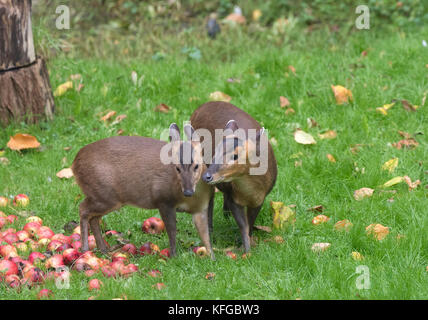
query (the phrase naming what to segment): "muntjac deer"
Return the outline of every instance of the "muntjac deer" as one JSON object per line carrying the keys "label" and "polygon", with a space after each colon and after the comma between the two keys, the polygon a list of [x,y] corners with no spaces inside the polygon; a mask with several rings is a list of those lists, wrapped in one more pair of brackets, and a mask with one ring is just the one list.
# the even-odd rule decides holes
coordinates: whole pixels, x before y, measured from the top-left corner
{"label": "muntjac deer", "polygon": [[[178,126],[174,123],[169,128],[170,146],[165,142],[145,137],[127,136],[106,138],[83,147],[78,153],[72,165],[72,169],[77,182],[86,197],[80,205],[80,223],[83,242],[82,247],[83,252],[88,251],[88,227],[89,225],[95,237],[98,249],[104,252],[108,251],[101,234],[100,223],[102,216],[125,205],[131,205],[146,209],[158,209],[165,224],[169,239],[171,256],[176,256],[176,211],[191,213],[195,225],[203,243],[214,260],[214,256],[210,241],[208,223],[208,209],[213,193],[213,187],[202,181],[201,176],[206,167],[203,162],[201,144],[195,141],[180,141],[180,134]],[[170,147],[169,155],[178,161],[167,164],[160,159],[164,147]],[[185,128],[185,132],[191,132],[190,128]]]}
{"label": "muntjac deer", "polygon": [[[268,141],[263,128],[249,114],[229,103],[217,101],[202,104],[192,115],[190,121],[197,133],[199,129],[206,129],[210,133],[213,158],[208,168],[203,174],[203,180],[223,191],[224,201],[223,211],[231,211],[239,227],[243,242],[244,249],[247,253],[250,249],[250,237],[252,233],[254,223],[266,197],[272,189],[275,183],[277,175],[277,165],[272,148]],[[252,174],[251,170],[258,166],[250,159],[258,154],[265,159],[266,170],[260,174]],[[219,142],[215,131],[219,129],[229,132]],[[212,209],[209,215],[210,230],[212,228]],[[260,141],[264,141],[265,149],[260,148]],[[250,132],[255,132],[252,138]],[[239,131],[245,135],[238,134]]]}

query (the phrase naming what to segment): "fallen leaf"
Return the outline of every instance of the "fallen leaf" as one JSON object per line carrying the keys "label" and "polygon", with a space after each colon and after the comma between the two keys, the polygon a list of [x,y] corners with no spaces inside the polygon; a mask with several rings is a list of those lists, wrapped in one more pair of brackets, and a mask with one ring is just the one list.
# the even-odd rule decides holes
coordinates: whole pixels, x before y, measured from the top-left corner
{"label": "fallen leaf", "polygon": [[266,226],[255,225],[254,228],[258,229],[259,230],[266,231],[264,232],[271,233],[272,231],[272,229],[270,227]]}
{"label": "fallen leaf", "polygon": [[290,106],[291,103],[289,101],[286,97],[282,96],[280,96],[280,107],[282,108]]}
{"label": "fallen leaf", "polygon": [[418,106],[412,105],[409,101],[405,100],[397,100],[401,102],[403,107],[406,111],[410,111],[413,112],[417,110],[418,108]]}
{"label": "fallen leaf", "polygon": [[154,108],[154,111],[163,113],[167,113],[169,112],[171,108],[167,105],[162,103],[158,105]]}
{"label": "fallen leaf", "polygon": [[241,14],[236,13],[232,13],[227,16],[226,16],[224,20],[227,21],[234,23],[243,25],[244,23],[245,25],[246,21],[245,17]]}
{"label": "fallen leaf", "polygon": [[73,172],[71,168],[66,168],[61,170],[55,175],[59,178],[63,178],[68,179],[72,177],[73,177]]}
{"label": "fallen leaf", "polygon": [[296,160],[294,163],[294,165],[297,169],[297,167],[301,167],[302,165],[302,160]]}
{"label": "fallen leaf", "polygon": [[345,219],[340,221],[339,221],[335,223],[334,228],[335,230],[340,231],[344,231],[349,232],[353,225],[349,220]]}
{"label": "fallen leaf", "polygon": [[295,114],[295,110],[292,108],[287,108],[285,112],[285,115]]}
{"label": "fallen leaf", "polygon": [[386,115],[389,113],[387,112],[393,105],[394,107],[395,102],[394,102],[390,104],[386,104],[381,107],[376,108],[376,111],[384,115]]}
{"label": "fallen leaf", "polygon": [[419,143],[414,139],[412,138],[408,139],[406,139],[398,141],[397,143],[393,143],[392,146],[400,150],[401,148],[405,147],[410,149],[413,148],[417,147]]}
{"label": "fallen leaf", "polygon": [[289,65],[288,68],[295,76],[296,74],[296,69],[293,67],[295,66]]}
{"label": "fallen leaf", "polygon": [[358,252],[354,251],[351,254],[352,259],[356,261],[360,261],[364,260],[364,256]]}
{"label": "fallen leaf", "polygon": [[335,163],[336,161],[336,160],[333,155],[329,154],[327,154],[327,157],[330,162]]}
{"label": "fallen leaf", "polygon": [[383,240],[389,233],[389,228],[384,226],[380,224],[371,224],[365,228],[368,236],[372,235],[375,239],[379,240]]}
{"label": "fallen leaf", "polygon": [[359,201],[367,197],[371,197],[374,191],[374,189],[364,187],[364,188],[359,189],[354,191],[354,198],[355,200]]}
{"label": "fallen leaf", "polygon": [[411,181],[410,177],[406,176],[404,176],[403,179],[409,187],[409,191],[411,191],[421,184],[421,181],[419,179],[413,182]]}
{"label": "fallen leaf", "polygon": [[207,272],[206,276],[205,274],[205,279],[209,280],[213,280],[215,278],[216,274],[213,272]]}
{"label": "fallen leaf", "polygon": [[322,139],[333,139],[337,137],[337,135],[336,131],[332,130],[330,130],[326,131],[326,132],[322,134],[318,134],[319,138]]}
{"label": "fallen leaf", "polygon": [[296,130],[294,133],[294,138],[297,143],[307,145],[312,144],[316,144],[316,142],[312,135],[309,134],[301,130]]}
{"label": "fallen leaf", "polygon": [[327,250],[331,245],[331,243],[314,243],[311,248],[312,251],[315,252],[321,252]]}
{"label": "fallen leaf", "polygon": [[381,186],[384,188],[385,188],[395,185],[404,181],[404,178],[400,176],[396,177],[395,177],[389,180]]}
{"label": "fallen leaf", "polygon": [[253,21],[258,21],[262,15],[262,11],[259,9],[255,9],[254,11],[253,9],[252,16]]}
{"label": "fallen leaf", "polygon": [[331,85],[337,104],[341,105],[348,102],[348,100],[351,101],[353,100],[353,96],[351,91],[344,87],[339,85],[335,86]]}
{"label": "fallen leaf", "polygon": [[164,283],[157,283],[154,285],[152,285],[152,287],[158,290],[161,290],[167,287],[166,286]]}
{"label": "fallen leaf", "polygon": [[412,138],[411,134],[408,133],[403,131],[398,130],[398,132],[397,130],[398,134],[406,139],[410,139]]}
{"label": "fallen leaf", "polygon": [[73,83],[72,81],[68,81],[58,86],[54,93],[54,96],[57,97],[61,96],[67,92],[68,90],[73,88]]}
{"label": "fallen leaf", "polygon": [[122,115],[117,116],[113,122],[112,121],[111,126],[113,126],[119,123],[126,118],[127,118],[127,115],[122,114]]}
{"label": "fallen leaf", "polygon": [[324,215],[318,215],[312,219],[312,224],[317,225],[324,223],[330,220],[330,218]]}
{"label": "fallen leaf", "polygon": [[309,128],[313,128],[318,126],[318,124],[315,120],[311,118],[307,118],[307,124]]}
{"label": "fallen leaf", "polygon": [[213,101],[219,101],[230,102],[232,98],[228,95],[220,91],[215,91],[209,95],[209,99]]}
{"label": "fallen leaf", "polygon": [[107,114],[100,118],[100,120],[105,121],[103,122],[107,122],[110,119],[115,115],[116,115],[116,111],[111,111],[107,113]]}
{"label": "fallen leaf", "polygon": [[318,212],[323,212],[324,208],[323,205],[318,205],[311,207],[307,209],[307,211]]}
{"label": "fallen leaf", "polygon": [[34,136],[27,134],[23,134],[19,133],[10,138],[10,139],[6,146],[13,150],[17,150],[30,149],[37,148],[41,145],[40,144]]}
{"label": "fallen leaf", "polygon": [[394,158],[385,162],[382,166],[382,170],[388,170],[390,173],[394,171],[396,168],[398,164],[399,159],[398,158]]}
{"label": "fallen leaf", "polygon": [[281,229],[287,226],[292,225],[295,223],[296,219],[296,215],[294,211],[288,206],[284,205],[284,203],[283,202],[279,202],[271,201],[271,207],[273,211],[273,224],[275,228],[280,229]]}

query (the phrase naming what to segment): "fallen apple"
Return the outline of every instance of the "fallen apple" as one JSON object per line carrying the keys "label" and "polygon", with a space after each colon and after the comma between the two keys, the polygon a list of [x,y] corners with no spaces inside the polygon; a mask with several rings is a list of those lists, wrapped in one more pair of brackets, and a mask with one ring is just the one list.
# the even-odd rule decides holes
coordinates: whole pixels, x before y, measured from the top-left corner
{"label": "fallen apple", "polygon": [[43,238],[41,239],[37,242],[39,246],[39,248],[42,248],[47,246],[51,241],[51,240],[47,238]]}
{"label": "fallen apple", "polygon": [[26,243],[22,242],[18,242],[14,244],[16,245],[15,246],[17,250],[20,254],[24,254],[28,252],[29,250],[29,249]]}
{"label": "fallen apple", "polygon": [[206,247],[203,246],[193,247],[193,252],[197,255],[201,257],[204,257],[208,255],[208,253]]}
{"label": "fallen apple", "polygon": [[9,204],[9,199],[3,196],[0,196],[0,207],[7,207]]}
{"label": "fallen apple", "polygon": [[128,253],[132,255],[136,255],[137,253],[137,248],[134,244],[130,243],[126,244],[121,248],[122,253],[123,252]]}
{"label": "fallen apple", "polygon": [[81,238],[80,234],[74,233],[70,236],[72,242],[77,241],[79,241]]}
{"label": "fallen apple", "polygon": [[162,276],[162,274],[159,270],[155,269],[151,269],[153,270],[148,271],[148,275],[152,277],[158,277]]}
{"label": "fallen apple", "polygon": [[37,299],[39,300],[44,299],[48,299],[52,297],[53,296],[53,292],[51,290],[47,289],[42,289],[42,291],[41,289],[37,295]]}
{"label": "fallen apple", "polygon": [[49,244],[47,246],[47,250],[52,252],[57,251],[57,249],[61,247],[63,244],[63,243],[57,240],[51,240]]}
{"label": "fallen apple", "polygon": [[112,262],[119,261],[128,262],[128,257],[126,253],[118,251],[119,252],[115,252],[112,256]]}
{"label": "fallen apple", "polygon": [[45,239],[43,238],[50,239],[56,234],[49,228],[50,227],[45,226],[41,226],[37,231],[37,237],[40,239]]}
{"label": "fallen apple", "polygon": [[15,215],[8,215],[6,219],[8,220],[10,224],[12,224],[18,220],[18,217]]}
{"label": "fallen apple", "polygon": [[19,241],[19,239],[15,233],[9,233],[4,236],[3,237],[3,241],[7,242],[9,244],[14,244],[14,243]]}
{"label": "fallen apple", "polygon": [[15,196],[13,202],[14,206],[21,207],[25,207],[29,205],[30,200],[28,196],[24,194],[19,194]]}
{"label": "fallen apple", "polygon": [[156,217],[152,217],[147,219],[143,222],[142,229],[142,231],[146,233],[153,234],[158,234],[162,233],[165,229],[165,225],[162,219]]}
{"label": "fallen apple", "polygon": [[31,285],[37,283],[43,283],[45,279],[45,275],[43,271],[39,268],[33,266],[29,266],[23,269],[23,275],[24,283]]}
{"label": "fallen apple", "polygon": [[36,222],[40,224],[41,225],[43,225],[43,221],[40,217],[36,216],[31,216],[27,218],[26,221],[27,223],[32,222]]}
{"label": "fallen apple", "polygon": [[10,260],[1,260],[0,263],[0,274],[4,275],[2,276],[14,275],[18,275],[18,268],[16,264]]}
{"label": "fallen apple", "polygon": [[104,276],[108,278],[112,277],[116,277],[116,270],[110,266],[103,266],[101,269],[102,272]]}
{"label": "fallen apple", "polygon": [[16,234],[19,240],[24,242],[25,241],[28,239],[30,239],[30,235],[27,231],[21,230],[16,233]]}
{"label": "fallen apple", "polygon": [[23,230],[29,233],[31,237],[35,237],[37,234],[37,233],[41,226],[41,224],[37,222],[29,222],[24,226]]}
{"label": "fallen apple", "polygon": [[231,251],[228,251],[224,254],[226,254],[226,256],[234,260],[236,260],[236,258],[237,258],[235,253]]}
{"label": "fallen apple", "polygon": [[64,244],[64,243],[71,244],[71,242],[72,242],[70,237],[68,236],[63,235],[65,234],[58,233],[60,234],[56,234],[52,236],[51,240],[55,240],[59,241]]}
{"label": "fallen apple", "polygon": [[63,259],[65,263],[65,264],[69,265],[79,258],[80,254],[77,249],[71,248],[70,248],[63,251]]}
{"label": "fallen apple", "polygon": [[159,247],[151,242],[145,242],[140,248],[138,252],[141,255],[146,255],[155,254],[154,250],[152,249],[156,249],[156,246],[159,251]]}
{"label": "fallen apple", "polygon": [[56,254],[47,259],[47,260],[45,264],[46,269],[52,268],[56,269],[57,268],[62,267],[66,264],[64,264],[63,256],[60,254]]}
{"label": "fallen apple", "polygon": [[17,249],[13,246],[9,244],[5,244],[7,245],[1,245],[0,248],[0,256],[5,257],[3,258],[7,259],[18,256]]}
{"label": "fallen apple", "polygon": [[21,284],[20,279],[18,275],[13,274],[5,277],[5,282],[8,286],[12,288],[16,288],[20,287]]}
{"label": "fallen apple", "polygon": [[168,248],[161,250],[160,253],[161,258],[170,258],[170,249]]}
{"label": "fallen apple", "polygon": [[89,291],[98,290],[100,290],[101,286],[103,286],[103,284],[100,280],[96,279],[93,279],[89,281],[88,285]]}

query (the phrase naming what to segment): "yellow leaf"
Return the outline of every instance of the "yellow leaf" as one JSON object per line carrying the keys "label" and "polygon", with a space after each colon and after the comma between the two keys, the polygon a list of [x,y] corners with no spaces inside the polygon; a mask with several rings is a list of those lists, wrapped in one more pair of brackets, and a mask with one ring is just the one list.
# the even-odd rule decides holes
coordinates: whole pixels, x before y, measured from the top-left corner
{"label": "yellow leaf", "polygon": [[262,11],[259,9],[255,9],[252,14],[252,17],[253,21],[258,21],[262,15]]}
{"label": "yellow leaf", "polygon": [[348,100],[351,101],[353,100],[353,96],[351,91],[348,89],[344,87],[339,85],[335,86],[331,85],[337,104],[341,105],[348,102]]}
{"label": "yellow leaf", "polygon": [[322,134],[318,134],[319,138],[322,139],[333,139],[337,137],[337,135],[336,131],[332,130],[330,130],[326,131],[326,132]]}
{"label": "yellow leaf", "polygon": [[403,177],[397,176],[399,177],[396,177],[388,181],[381,186],[384,188],[385,188],[395,185],[404,181]]}
{"label": "yellow leaf", "polygon": [[358,252],[355,251],[351,253],[352,259],[354,259],[356,261],[360,261],[364,259],[364,256]]}
{"label": "yellow leaf", "polygon": [[362,200],[362,199],[367,197],[371,197],[374,191],[374,189],[368,188],[362,188],[355,191],[354,192],[354,199],[358,201]]}
{"label": "yellow leaf", "polygon": [[282,202],[277,202],[271,201],[271,207],[273,211],[273,223],[274,227],[278,229],[282,229],[287,226],[292,225],[295,223],[296,219],[296,215],[294,211],[288,206],[284,205],[284,203]]}
{"label": "yellow leaf", "polygon": [[19,150],[37,148],[41,145],[40,144],[34,136],[27,134],[23,134],[19,133],[10,138],[10,139],[6,146],[13,150]]}
{"label": "yellow leaf", "polygon": [[228,95],[220,91],[216,91],[212,93],[211,93],[209,97],[211,101],[219,101],[230,102],[232,98]]}
{"label": "yellow leaf", "polygon": [[309,144],[316,144],[316,142],[312,135],[309,134],[299,129],[294,132],[294,138],[297,143],[302,144],[308,145]]}
{"label": "yellow leaf", "polygon": [[382,169],[384,170],[388,170],[389,172],[393,172],[397,166],[398,164],[399,159],[398,158],[394,158],[387,161],[382,165]]}
{"label": "yellow leaf", "polygon": [[312,219],[312,224],[317,225],[327,222],[330,218],[324,215],[318,215]]}
{"label": "yellow leaf", "polygon": [[376,108],[376,111],[384,115],[388,115],[387,110],[389,110],[395,103],[396,102],[390,104],[386,104],[381,107]]}
{"label": "yellow leaf", "polygon": [[68,179],[72,177],[73,177],[73,172],[71,168],[66,168],[64,169],[63,169],[56,174],[57,177],[60,178],[64,178]]}
{"label": "yellow leaf", "polygon": [[68,90],[72,88],[73,88],[73,83],[72,81],[68,81],[58,86],[54,93],[54,96],[57,97],[61,96]]}
{"label": "yellow leaf", "polygon": [[375,239],[379,240],[383,240],[389,233],[389,228],[384,226],[380,224],[372,224],[366,227],[367,236],[368,235],[372,235]]}

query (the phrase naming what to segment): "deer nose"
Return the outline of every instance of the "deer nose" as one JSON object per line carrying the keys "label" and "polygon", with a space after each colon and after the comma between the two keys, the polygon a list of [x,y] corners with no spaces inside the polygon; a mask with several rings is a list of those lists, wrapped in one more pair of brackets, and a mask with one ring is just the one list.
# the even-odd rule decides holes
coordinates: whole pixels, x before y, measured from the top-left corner
{"label": "deer nose", "polygon": [[194,191],[192,190],[184,190],[183,193],[185,197],[191,197],[194,193]]}
{"label": "deer nose", "polygon": [[208,172],[207,172],[203,174],[203,177],[202,177],[205,182],[211,182],[213,180],[213,176]]}

